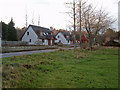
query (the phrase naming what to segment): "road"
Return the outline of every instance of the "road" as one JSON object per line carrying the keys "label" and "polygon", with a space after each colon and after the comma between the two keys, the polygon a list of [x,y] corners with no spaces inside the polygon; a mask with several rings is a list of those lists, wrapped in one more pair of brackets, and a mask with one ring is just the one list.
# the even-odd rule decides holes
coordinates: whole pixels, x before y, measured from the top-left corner
{"label": "road", "polygon": [[18,52],[6,53],[2,53],[2,58],[10,57],[17,56],[28,55],[36,53],[40,53],[49,52],[56,51],[58,49],[53,49],[49,50],[42,50],[32,51],[28,51]]}
{"label": "road", "polygon": [[[52,52],[57,50],[59,49],[51,49],[47,50],[41,50],[33,51],[29,51],[17,52],[5,53],[0,54],[0,57],[1,55],[3,59],[4,58],[16,56],[28,55],[36,53],[41,53]],[[74,49],[72,48],[61,48],[64,49]]]}

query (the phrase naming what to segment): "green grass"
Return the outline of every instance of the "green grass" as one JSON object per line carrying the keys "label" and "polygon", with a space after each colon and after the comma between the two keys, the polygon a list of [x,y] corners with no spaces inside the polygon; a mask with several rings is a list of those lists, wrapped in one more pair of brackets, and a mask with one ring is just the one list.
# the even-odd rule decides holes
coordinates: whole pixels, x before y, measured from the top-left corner
{"label": "green grass", "polygon": [[106,48],[102,47],[98,49],[90,51],[86,50],[84,50],[81,52],[78,50],[75,51],[73,50],[57,51],[48,53],[44,53],[29,55],[25,55],[17,57],[5,58],[3,60],[3,87],[6,88],[23,88],[21,87],[28,88],[117,88],[118,86],[118,52],[117,48]]}

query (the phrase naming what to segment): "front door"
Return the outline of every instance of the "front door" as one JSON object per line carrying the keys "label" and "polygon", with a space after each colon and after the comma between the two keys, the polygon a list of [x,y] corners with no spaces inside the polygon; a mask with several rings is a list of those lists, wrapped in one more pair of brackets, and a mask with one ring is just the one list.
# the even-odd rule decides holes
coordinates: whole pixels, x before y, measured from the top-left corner
{"label": "front door", "polygon": [[51,40],[48,40],[48,44],[50,47],[51,43]]}
{"label": "front door", "polygon": [[54,46],[54,38],[52,41],[52,45]]}

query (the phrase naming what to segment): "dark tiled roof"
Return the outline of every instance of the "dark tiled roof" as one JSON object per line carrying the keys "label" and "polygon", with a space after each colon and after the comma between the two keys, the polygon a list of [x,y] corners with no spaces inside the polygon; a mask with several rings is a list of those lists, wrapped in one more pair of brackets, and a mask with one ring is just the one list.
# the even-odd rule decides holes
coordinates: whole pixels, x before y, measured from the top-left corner
{"label": "dark tiled roof", "polygon": [[[39,38],[40,39],[51,39],[53,37],[56,39],[54,36],[55,35],[51,35],[52,31],[51,33],[50,29],[38,26],[32,25],[30,25]],[[46,35],[40,36],[40,32],[46,33],[44,34]]]}
{"label": "dark tiled roof", "polygon": [[41,31],[43,32],[50,33],[51,33],[50,29],[38,26],[32,25],[30,25],[35,32],[37,33]]}
{"label": "dark tiled roof", "polygon": [[[68,40],[72,41],[73,39],[72,34],[71,36],[69,32],[58,31],[60,32],[57,33],[61,32],[64,36],[66,39],[67,40]],[[57,35],[57,34],[56,33],[56,35]],[[68,37],[67,38],[67,36],[68,36]]]}

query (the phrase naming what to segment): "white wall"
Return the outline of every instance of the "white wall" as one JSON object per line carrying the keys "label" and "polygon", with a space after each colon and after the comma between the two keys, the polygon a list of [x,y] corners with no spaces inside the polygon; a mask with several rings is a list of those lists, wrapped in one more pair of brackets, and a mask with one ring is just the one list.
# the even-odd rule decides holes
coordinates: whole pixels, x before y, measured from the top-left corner
{"label": "white wall", "polygon": [[51,39],[51,44],[52,46],[53,42]]}
{"label": "white wall", "polygon": [[[69,40],[69,43],[68,43],[68,39],[67,41],[66,39],[60,31],[56,36],[57,41],[56,39],[55,42],[56,43],[57,43],[61,40],[62,45],[63,44],[70,44],[71,44]],[[58,37],[59,35],[59,39]]]}
{"label": "white wall", "polygon": [[70,44],[73,44],[73,41],[70,41]]}
{"label": "white wall", "polygon": [[48,40],[44,40],[43,46],[44,45],[48,45]]}
{"label": "white wall", "polygon": [[[40,40],[38,38],[38,37],[31,27],[30,26],[22,38],[22,41],[26,41],[29,42],[30,45],[34,45],[36,41]],[[29,35],[27,35],[27,32],[29,32]],[[28,41],[31,39],[31,42]]]}

